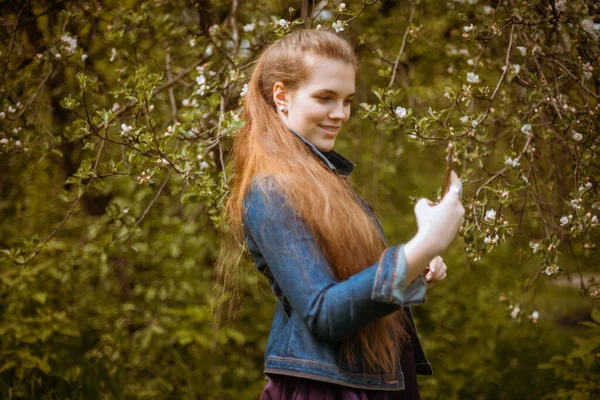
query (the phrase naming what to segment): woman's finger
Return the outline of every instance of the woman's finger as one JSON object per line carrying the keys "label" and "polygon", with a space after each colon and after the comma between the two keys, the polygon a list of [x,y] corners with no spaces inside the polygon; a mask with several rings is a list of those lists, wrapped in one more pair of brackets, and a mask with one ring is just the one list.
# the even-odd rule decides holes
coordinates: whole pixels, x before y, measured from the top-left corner
{"label": "woman's finger", "polygon": [[447,266],[442,262],[441,264],[433,275],[432,280],[441,280],[447,273]]}
{"label": "woman's finger", "polygon": [[437,269],[437,266],[436,261],[438,257],[437,257],[430,261],[430,262],[426,268],[425,271],[426,274],[425,277],[428,282],[431,281]]}
{"label": "woman's finger", "polygon": [[442,273],[444,268],[444,264],[442,258],[438,256],[436,256],[429,264],[429,265],[426,271],[427,271],[426,276],[427,281],[430,281],[437,280],[436,278]]}

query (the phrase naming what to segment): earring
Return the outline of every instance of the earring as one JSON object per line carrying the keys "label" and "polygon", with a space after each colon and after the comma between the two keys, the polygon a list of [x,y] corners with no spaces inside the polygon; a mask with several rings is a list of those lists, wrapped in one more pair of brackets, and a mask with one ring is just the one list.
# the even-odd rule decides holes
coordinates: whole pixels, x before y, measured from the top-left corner
{"label": "earring", "polygon": [[283,113],[287,112],[287,108],[284,106],[279,106],[279,111],[283,112]]}

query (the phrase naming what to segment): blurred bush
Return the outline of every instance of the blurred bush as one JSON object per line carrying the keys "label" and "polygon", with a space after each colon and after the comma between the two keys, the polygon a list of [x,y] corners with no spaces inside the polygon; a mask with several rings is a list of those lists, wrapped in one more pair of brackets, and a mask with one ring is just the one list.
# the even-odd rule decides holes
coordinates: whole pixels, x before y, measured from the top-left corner
{"label": "blurred bush", "polygon": [[600,5],[593,1],[501,1],[340,2],[142,1],[16,1],[0,4],[0,219],[0,397],[10,399],[110,399],[149,398],[256,399],[264,386],[262,358],[275,302],[266,283],[244,257],[238,283],[241,306],[236,319],[215,324],[214,310],[232,299],[220,289],[214,266],[226,236],[221,221],[231,171],[227,161],[233,135],[242,126],[240,102],[256,56],[275,39],[301,27],[336,30],[355,46],[360,62],[355,111],[336,148],[358,164],[351,181],[381,216],[390,244],[405,241],[416,231],[411,206],[417,197],[439,198],[447,142],[454,142],[453,164],[465,182],[466,223],[456,246],[444,256],[449,268],[448,279],[431,290],[427,304],[416,308],[419,329],[436,375],[420,379],[424,399],[592,399],[600,397],[600,319],[598,315],[598,130]]}

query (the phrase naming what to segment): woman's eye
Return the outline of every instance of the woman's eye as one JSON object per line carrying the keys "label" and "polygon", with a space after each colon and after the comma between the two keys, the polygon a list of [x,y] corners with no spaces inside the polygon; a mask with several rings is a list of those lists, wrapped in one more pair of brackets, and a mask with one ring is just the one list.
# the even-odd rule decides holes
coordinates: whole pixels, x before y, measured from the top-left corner
{"label": "woman's eye", "polygon": [[344,101],[345,104],[350,105],[352,102],[352,100],[350,99],[348,99]]}
{"label": "woman's eye", "polygon": [[326,96],[319,96],[318,98],[323,101],[326,101],[330,100],[330,97]]}

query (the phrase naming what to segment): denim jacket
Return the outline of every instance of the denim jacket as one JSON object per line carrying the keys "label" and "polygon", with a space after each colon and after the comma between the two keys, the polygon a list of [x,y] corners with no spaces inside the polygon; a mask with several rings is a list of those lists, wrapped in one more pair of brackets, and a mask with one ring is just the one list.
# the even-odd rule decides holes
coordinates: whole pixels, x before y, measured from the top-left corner
{"label": "denim jacket", "polygon": [[[422,275],[405,288],[406,261],[402,245],[388,247],[377,263],[341,282],[336,280],[322,252],[317,246],[307,225],[288,205],[283,194],[267,182],[258,186],[255,181],[245,196],[243,218],[246,241],[256,267],[267,278],[278,301],[265,353],[265,374],[280,374],[300,377],[358,388],[396,391],[404,389],[404,378],[399,364],[395,376],[386,376],[369,373],[346,365],[339,357],[339,341],[369,322],[387,315],[404,306],[410,323],[410,333],[417,373],[431,376],[432,369],[424,354],[416,330],[409,305],[423,303],[427,285]],[[355,165],[335,151],[322,153],[301,136],[292,132],[306,144],[326,167],[343,178],[352,171]],[[366,210],[376,222],[383,237],[383,232],[372,212],[372,208],[361,200]]]}

